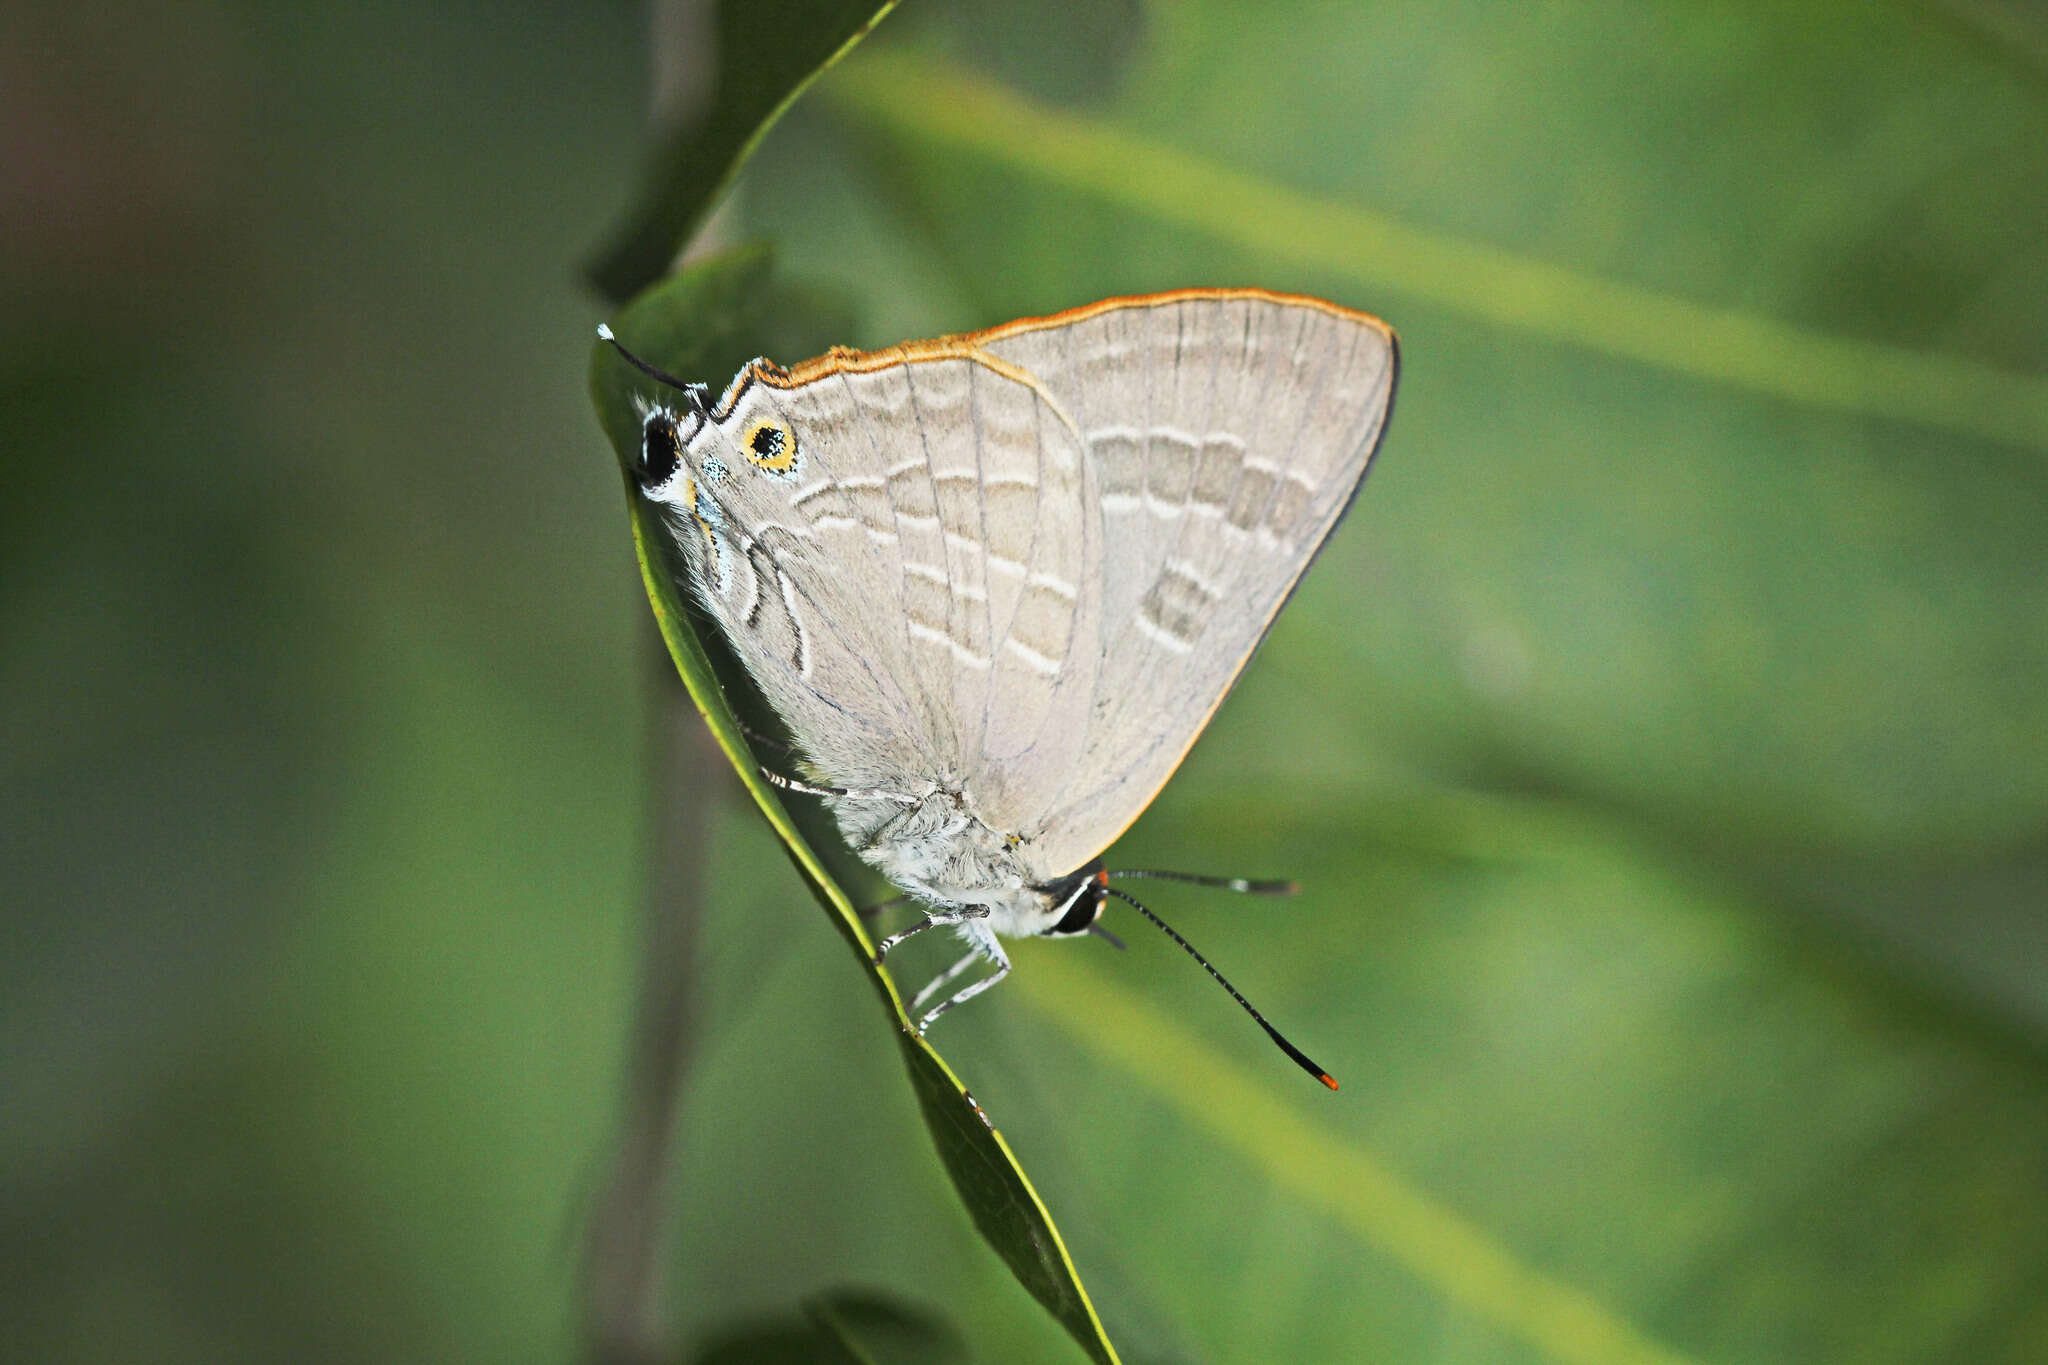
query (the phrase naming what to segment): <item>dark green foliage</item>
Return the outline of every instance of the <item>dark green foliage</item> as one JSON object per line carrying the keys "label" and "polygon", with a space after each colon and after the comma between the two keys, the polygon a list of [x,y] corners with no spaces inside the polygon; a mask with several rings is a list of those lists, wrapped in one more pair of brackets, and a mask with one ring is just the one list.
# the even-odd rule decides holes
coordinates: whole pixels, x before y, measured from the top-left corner
{"label": "dark green foliage", "polygon": [[874,1292],[842,1290],[804,1302],[801,1318],[777,1318],[730,1327],[716,1334],[690,1365],[965,1365],[969,1358],[957,1331],[930,1313]]}
{"label": "dark green foliage", "polygon": [[[693,102],[656,133],[637,203],[588,270],[595,286],[613,301],[624,301],[663,273],[725,191],[745,158],[794,97],[893,8],[895,0],[751,0],[747,3],[698,7],[716,14],[713,68]],[[703,62],[700,51],[680,50],[673,54],[677,61]]]}

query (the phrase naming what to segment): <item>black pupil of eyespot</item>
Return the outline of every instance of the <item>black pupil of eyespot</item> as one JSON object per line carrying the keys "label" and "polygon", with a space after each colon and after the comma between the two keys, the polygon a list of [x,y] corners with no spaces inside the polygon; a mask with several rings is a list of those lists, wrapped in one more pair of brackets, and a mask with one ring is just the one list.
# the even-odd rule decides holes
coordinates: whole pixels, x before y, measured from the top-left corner
{"label": "black pupil of eyespot", "polygon": [[678,468],[681,454],[679,438],[673,423],[663,420],[653,420],[648,423],[644,431],[643,449],[639,479],[644,488],[652,489],[665,484]]}
{"label": "black pupil of eyespot", "polygon": [[764,425],[754,432],[751,442],[753,451],[761,457],[771,459],[780,455],[784,449],[785,441],[784,433],[777,427]]}

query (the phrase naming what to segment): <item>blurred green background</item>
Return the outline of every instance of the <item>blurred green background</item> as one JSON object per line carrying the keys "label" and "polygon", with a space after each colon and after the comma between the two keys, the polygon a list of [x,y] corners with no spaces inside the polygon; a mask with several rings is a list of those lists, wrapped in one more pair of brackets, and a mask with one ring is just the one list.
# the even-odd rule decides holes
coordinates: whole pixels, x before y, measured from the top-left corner
{"label": "blurred green background", "polygon": [[[1381,466],[1235,697],[1115,862],[1300,877],[1307,892],[1280,905],[1163,892],[1150,899],[1346,1085],[1317,1093],[1164,941],[1021,945],[1016,975],[935,1038],[1019,1151],[1127,1360],[2035,1361],[2048,1357],[2048,17],[2017,0],[1880,4],[907,3],[768,137],[717,232],[775,239],[783,272],[844,310],[857,345],[963,329],[1142,289],[1236,283],[1317,293],[1388,317],[1404,336],[1405,386]],[[631,195],[655,81],[702,89],[705,16],[638,6],[26,6],[0,17],[0,249],[9,484],[1,536],[0,1355],[16,1360],[564,1360],[579,1356],[579,1244],[621,1123],[647,871],[673,852],[649,831],[659,671],[613,466],[583,391],[591,325],[608,313],[577,272]],[[1079,1359],[959,1211],[854,965],[709,751],[681,742],[706,872],[665,1286],[677,1359],[834,1286],[868,1285],[948,1318],[980,1359]]]}

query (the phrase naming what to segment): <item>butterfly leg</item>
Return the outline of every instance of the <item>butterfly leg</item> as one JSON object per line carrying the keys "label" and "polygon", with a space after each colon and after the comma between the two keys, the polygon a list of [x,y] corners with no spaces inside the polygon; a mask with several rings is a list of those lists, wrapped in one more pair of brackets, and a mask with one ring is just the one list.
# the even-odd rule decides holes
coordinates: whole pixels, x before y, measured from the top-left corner
{"label": "butterfly leg", "polygon": [[[952,910],[934,912],[906,929],[884,939],[876,947],[873,959],[879,966],[888,952],[907,938],[930,928],[962,924],[969,921],[986,919],[991,912],[987,906],[970,906]],[[988,942],[995,942],[991,934]]]}
{"label": "butterfly leg", "polygon": [[[859,792],[836,788],[814,786],[783,775],[762,765],[757,765],[762,777],[772,785],[782,789],[809,795],[846,798],[890,800],[903,804],[917,804],[917,799],[900,794],[877,792]],[[751,744],[773,748],[789,757],[796,757],[796,752],[790,745],[758,732],[741,720],[740,728]]]}
{"label": "butterfly leg", "polygon": [[[1011,969],[1011,962],[991,935],[987,947],[971,956],[990,955],[995,963],[995,970],[987,976],[971,984],[929,1012],[918,1021],[917,1032],[924,1033],[935,1020],[949,1010],[973,998],[1003,979]],[[950,980],[956,973],[965,969],[967,962],[963,962],[947,973],[940,981]]]}
{"label": "butterfly leg", "polygon": [[811,785],[775,772],[763,766],[758,769],[763,779],[779,789],[815,796],[867,800],[878,800],[913,806],[919,804],[921,798],[902,793],[875,791],[860,791]]}
{"label": "butterfly leg", "polygon": [[909,1010],[914,1012],[922,1008],[931,997],[944,987],[956,979],[984,956],[977,950],[968,953],[952,966],[921,989],[909,1003]]}
{"label": "butterfly leg", "polygon": [[758,731],[736,716],[741,731],[751,746],[771,748],[787,756],[794,757],[797,753],[789,744]]}

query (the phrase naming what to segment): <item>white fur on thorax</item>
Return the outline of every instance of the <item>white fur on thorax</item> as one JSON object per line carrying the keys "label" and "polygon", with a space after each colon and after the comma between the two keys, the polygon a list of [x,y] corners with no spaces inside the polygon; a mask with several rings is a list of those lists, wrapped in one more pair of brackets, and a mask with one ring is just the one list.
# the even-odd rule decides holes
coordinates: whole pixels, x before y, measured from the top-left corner
{"label": "white fur on thorax", "polygon": [[1048,894],[1037,888],[1006,834],[990,828],[972,813],[965,795],[934,789],[912,807],[874,799],[826,798],[852,849],[896,886],[917,897],[939,907],[985,906],[991,911],[984,925],[1001,936],[1039,935],[1058,918]]}

